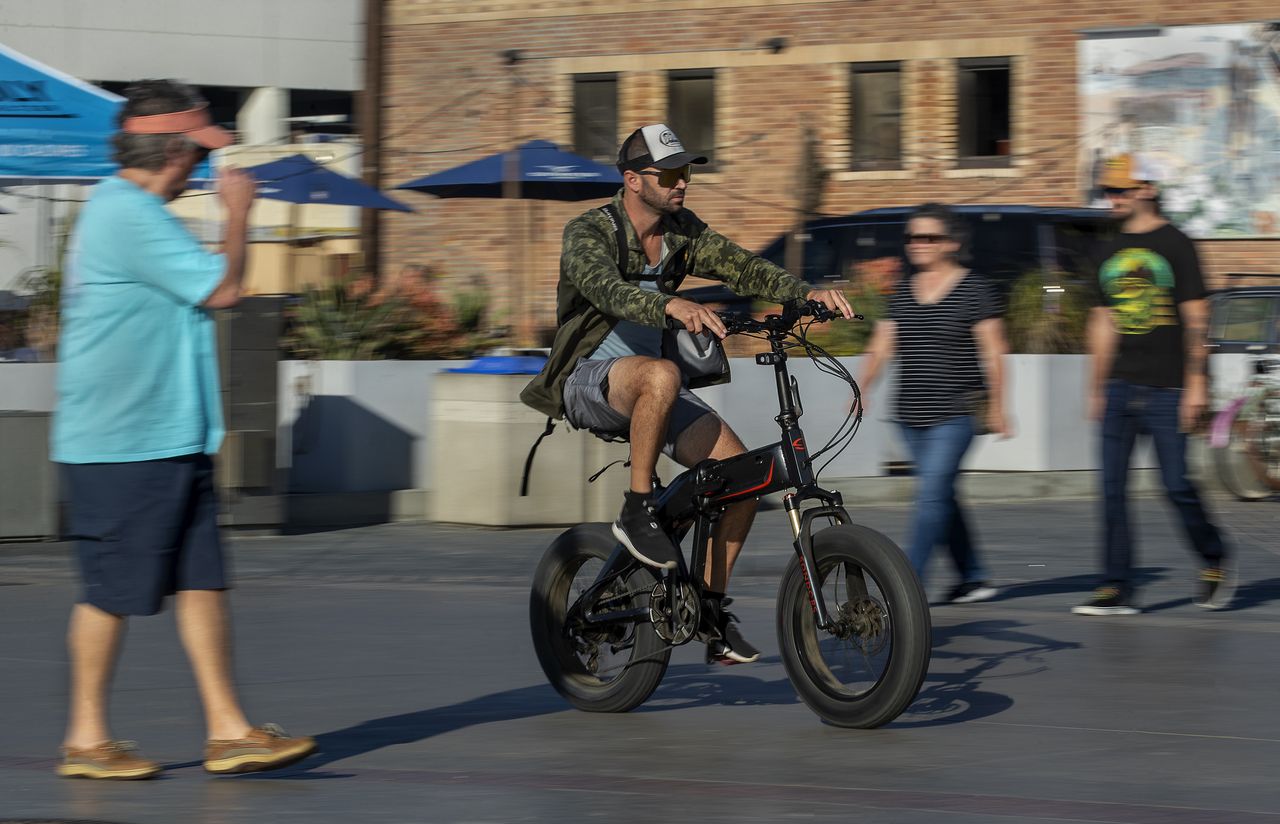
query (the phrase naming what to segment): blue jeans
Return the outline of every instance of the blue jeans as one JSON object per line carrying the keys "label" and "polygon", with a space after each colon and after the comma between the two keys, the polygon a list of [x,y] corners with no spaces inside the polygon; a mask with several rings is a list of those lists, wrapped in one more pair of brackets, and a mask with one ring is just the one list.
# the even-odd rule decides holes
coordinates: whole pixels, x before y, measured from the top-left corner
{"label": "blue jeans", "polygon": [[1102,452],[1105,583],[1117,587],[1127,595],[1133,592],[1133,543],[1127,505],[1127,483],[1130,457],[1138,434],[1149,434],[1152,439],[1167,497],[1177,510],[1191,543],[1207,565],[1218,565],[1226,555],[1220,531],[1210,522],[1196,490],[1187,477],[1186,435],[1179,430],[1179,407],[1182,389],[1144,386],[1113,378],[1107,383],[1106,406],[1102,429]]}
{"label": "blue jeans", "polygon": [[921,581],[935,545],[946,543],[962,583],[987,581],[987,574],[978,558],[960,506],[955,496],[955,483],[962,459],[975,436],[972,416],[963,415],[926,427],[902,426],[902,432],[914,463],[917,480],[908,557]]}

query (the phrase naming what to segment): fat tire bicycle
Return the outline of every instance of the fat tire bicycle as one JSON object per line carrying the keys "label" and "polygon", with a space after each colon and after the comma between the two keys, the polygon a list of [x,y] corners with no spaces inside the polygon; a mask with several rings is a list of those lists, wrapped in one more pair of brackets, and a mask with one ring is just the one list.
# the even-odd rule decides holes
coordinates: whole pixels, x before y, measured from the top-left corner
{"label": "fat tire bicycle", "polygon": [[[775,616],[782,663],[801,700],[826,722],[843,727],[870,729],[893,721],[916,699],[930,661],[931,625],[926,596],[904,553],[887,536],[853,522],[838,492],[819,487],[817,475],[852,439],[862,418],[856,382],[840,362],[807,337],[810,326],[839,316],[819,303],[807,302],[761,319],[722,313],[727,331],[768,340],[770,350],[756,355],[757,364],[774,367],[782,440],[729,459],[703,461],[663,486],[655,479],[654,496],[657,521],[677,547],[692,532],[690,564],[680,551],[676,568],[662,571],[639,563],[613,536],[607,523],[580,524],[565,531],[546,550],[535,573],[530,602],[531,631],[538,660],[552,686],[575,708],[593,712],[626,712],[644,703],[662,682],[673,649],[700,637],[706,548],[712,530],[729,504],[786,490],[782,503],[791,527],[794,553],[779,586]],[[798,383],[787,371],[789,351],[800,348],[823,371],[848,382],[856,397],[842,426],[822,448],[811,454],[797,421],[803,413]],[[817,470],[815,460],[834,451]]]}

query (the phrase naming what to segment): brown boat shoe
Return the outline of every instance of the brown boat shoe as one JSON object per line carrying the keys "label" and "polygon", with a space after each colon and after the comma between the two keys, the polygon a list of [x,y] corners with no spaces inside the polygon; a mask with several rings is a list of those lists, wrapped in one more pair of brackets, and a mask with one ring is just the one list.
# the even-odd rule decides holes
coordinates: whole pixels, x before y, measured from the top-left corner
{"label": "brown boat shoe", "polygon": [[314,739],[310,737],[290,737],[276,724],[265,724],[254,728],[244,738],[233,740],[210,740],[206,742],[204,767],[207,772],[222,774],[262,771],[276,769],[294,763],[315,751],[316,747]]}
{"label": "brown boat shoe", "polygon": [[81,749],[66,747],[62,748],[63,761],[56,768],[57,774],[64,777],[81,777],[95,779],[124,780],[135,780],[151,778],[162,771],[161,765],[140,756],[135,743],[130,741],[108,741],[94,747]]}

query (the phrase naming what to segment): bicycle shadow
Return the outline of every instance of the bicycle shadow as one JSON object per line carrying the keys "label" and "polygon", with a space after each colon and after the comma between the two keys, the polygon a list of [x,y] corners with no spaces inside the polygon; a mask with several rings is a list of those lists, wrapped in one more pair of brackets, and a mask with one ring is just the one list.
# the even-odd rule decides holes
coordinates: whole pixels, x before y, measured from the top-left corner
{"label": "bicycle shadow", "polygon": [[[1010,709],[1015,704],[1011,696],[991,690],[991,682],[1005,679],[1031,677],[1048,671],[1053,667],[1044,659],[1048,654],[1082,648],[1080,643],[1061,641],[1021,630],[1027,625],[1012,619],[992,619],[934,628],[931,666],[923,687],[915,702],[890,727],[926,728],[965,722],[993,716]],[[986,652],[975,652],[949,646],[969,637],[1011,645],[1011,649]],[[944,673],[938,671],[939,662],[959,663],[961,669]],[[1009,669],[1020,662],[1026,665],[1021,669]]]}
{"label": "bicycle shadow", "polygon": [[[996,715],[1014,706],[1012,697],[989,689],[992,680],[1034,676],[1052,668],[1044,658],[1051,653],[1081,648],[1079,643],[1061,641],[1020,630],[1026,625],[1013,619],[975,621],[934,629],[931,667],[918,698],[890,727],[930,727],[962,723]],[[647,704],[636,712],[669,712],[711,706],[750,706],[795,704],[800,701],[789,678],[770,680],[693,665],[679,665],[669,668],[665,680]],[[1013,646],[1009,649],[978,653],[950,647],[969,637]],[[962,669],[949,672],[938,671],[940,661],[963,663]],[[780,656],[763,657],[757,665],[780,664]],[[1020,670],[1006,671],[1018,661],[1027,665]]]}
{"label": "bicycle shadow", "polygon": [[[992,680],[1032,676],[1050,669],[1044,655],[1081,646],[1021,631],[1022,623],[1012,620],[988,620],[935,628],[933,636],[933,666],[916,701],[890,727],[930,727],[962,723],[995,715],[1013,706],[1013,698],[988,688]],[[324,780],[356,777],[354,773],[325,771],[329,765],[390,747],[410,744],[475,726],[520,720],[572,710],[549,685],[541,684],[492,693],[449,705],[376,718],[316,735],[318,752],[299,764],[269,773],[251,773],[227,778],[236,781]],[[768,679],[724,667],[690,663],[672,666],[654,696],[637,713],[686,711],[709,706],[763,706],[792,705],[800,702],[788,678]],[[963,640],[976,638],[1012,645],[1012,649],[984,652],[963,649]],[[941,673],[937,665],[941,660],[963,664],[960,670]],[[757,666],[782,663],[777,655],[762,659]],[[1010,672],[1000,670],[1022,660],[1028,667]],[[201,762],[167,765],[168,769],[196,766]]]}

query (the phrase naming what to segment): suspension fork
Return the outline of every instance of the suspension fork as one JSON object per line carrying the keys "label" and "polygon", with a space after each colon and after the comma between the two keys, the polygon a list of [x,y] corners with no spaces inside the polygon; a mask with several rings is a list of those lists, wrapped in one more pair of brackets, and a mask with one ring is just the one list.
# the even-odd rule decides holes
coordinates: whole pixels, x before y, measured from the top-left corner
{"label": "suspension fork", "polygon": [[801,498],[793,493],[783,496],[783,504],[793,532],[794,540],[793,545],[798,557],[808,592],[810,604],[819,627],[826,631],[835,630],[835,624],[827,609],[818,579],[818,571],[813,549],[812,523],[815,518],[822,517],[834,518],[842,524],[851,523],[851,518],[842,506],[828,504],[801,512]]}

